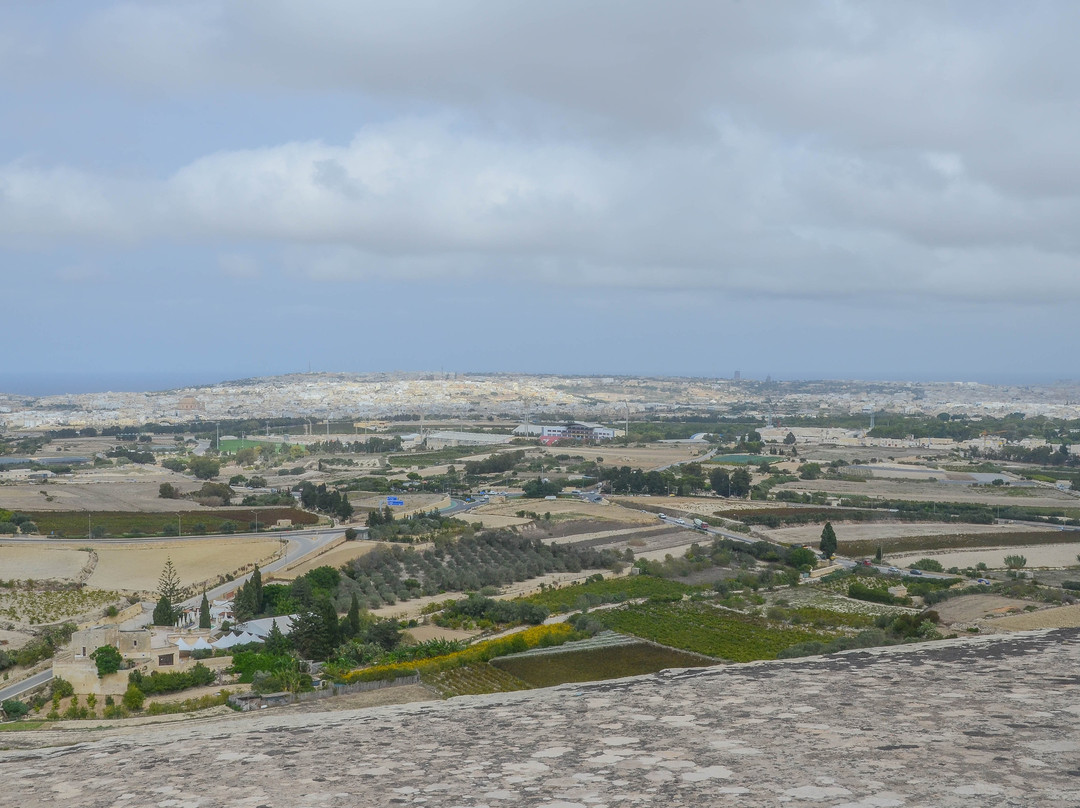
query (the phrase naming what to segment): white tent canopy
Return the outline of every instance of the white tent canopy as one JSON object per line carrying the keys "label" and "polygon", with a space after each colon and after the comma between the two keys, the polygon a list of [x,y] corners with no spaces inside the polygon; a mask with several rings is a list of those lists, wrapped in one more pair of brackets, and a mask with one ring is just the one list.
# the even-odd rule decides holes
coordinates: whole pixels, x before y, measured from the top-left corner
{"label": "white tent canopy", "polygon": [[199,637],[191,647],[191,650],[213,650],[212,646],[205,638]]}
{"label": "white tent canopy", "polygon": [[174,642],[177,646],[179,651],[189,651],[193,650],[192,646],[187,643],[183,638],[179,638]]}
{"label": "white tent canopy", "polygon": [[216,649],[226,649],[236,644],[237,642],[237,635],[229,633],[210,644]]}

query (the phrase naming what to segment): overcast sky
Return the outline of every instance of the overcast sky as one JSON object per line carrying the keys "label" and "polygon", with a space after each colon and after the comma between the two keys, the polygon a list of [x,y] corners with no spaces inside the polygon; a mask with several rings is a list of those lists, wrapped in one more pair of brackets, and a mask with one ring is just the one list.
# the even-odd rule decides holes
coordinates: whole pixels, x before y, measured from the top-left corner
{"label": "overcast sky", "polygon": [[1080,285],[1080,4],[1065,2],[656,2],[329,2],[169,2],[0,3],[0,270],[7,328],[1,375],[167,373],[204,381],[303,370],[359,371],[404,369],[675,374],[730,376],[991,379],[1076,378]]}

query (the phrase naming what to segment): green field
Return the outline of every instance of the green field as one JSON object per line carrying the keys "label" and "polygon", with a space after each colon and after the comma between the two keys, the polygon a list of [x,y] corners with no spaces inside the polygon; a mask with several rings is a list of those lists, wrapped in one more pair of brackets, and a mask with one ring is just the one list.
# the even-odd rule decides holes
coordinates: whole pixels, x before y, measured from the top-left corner
{"label": "green field", "polygon": [[[282,507],[217,509],[182,513],[179,520],[184,535],[219,534],[223,523],[230,522],[236,526],[234,532],[249,532],[257,514],[260,531],[282,519],[290,519],[294,525],[309,525],[318,523],[318,517],[296,508]],[[176,535],[178,516],[173,513],[110,512],[89,512],[89,526],[91,530],[99,527],[105,529],[104,537],[130,537]],[[69,538],[86,538],[88,534],[88,512],[42,511],[28,513],[41,534]]]}
{"label": "green field", "polygon": [[[490,447],[478,446],[450,447],[435,451],[412,454],[397,454],[388,457],[389,466],[406,468],[416,466],[421,468],[436,465],[450,463],[462,457],[484,454],[499,451],[505,447],[501,445],[495,445]],[[461,467],[457,471],[462,472]]]}
{"label": "green field", "polygon": [[545,687],[572,682],[596,681],[652,673],[668,668],[700,667],[709,663],[698,656],[645,643],[636,642],[632,644],[538,655],[526,655],[493,660],[492,665],[535,687]]}
{"label": "green field", "polygon": [[720,609],[705,602],[684,601],[676,603],[645,603],[592,613],[594,619],[615,631],[633,635],[671,647],[735,662],[745,662],[764,659],[775,659],[780,650],[802,642],[831,639],[836,634],[790,627],[767,620]]}
{"label": "green field", "polygon": [[520,599],[548,608],[553,613],[565,612],[606,603],[615,603],[639,598],[682,596],[696,590],[688,585],[652,576],[638,575],[590,582],[555,589],[550,589]]}
{"label": "green field", "polygon": [[762,463],[775,463],[790,459],[790,458],[778,456],[765,456],[741,454],[726,454],[712,457],[706,464],[749,465],[758,465]]}
{"label": "green field", "polygon": [[219,450],[224,453],[234,453],[240,449],[251,448],[258,448],[262,446],[271,446],[280,449],[281,444],[264,441],[259,441],[248,439],[225,439],[220,441]]}

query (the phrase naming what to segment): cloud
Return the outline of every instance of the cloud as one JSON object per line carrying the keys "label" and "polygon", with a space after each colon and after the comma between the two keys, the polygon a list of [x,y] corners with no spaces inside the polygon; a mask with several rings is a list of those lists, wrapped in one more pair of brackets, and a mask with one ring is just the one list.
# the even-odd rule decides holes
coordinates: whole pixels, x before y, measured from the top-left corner
{"label": "cloud", "polygon": [[[1080,293],[1080,246],[1073,225],[1080,213],[1080,159],[1072,142],[1080,117],[1072,43],[1080,27],[1080,11],[1063,4],[923,4],[826,1],[783,5],[718,2],[550,4],[405,2],[387,5],[327,0],[241,4],[205,0],[189,3],[118,3],[81,12],[47,41],[64,56],[52,59],[43,74],[106,94],[178,104],[236,93],[260,99],[287,123],[297,96],[341,103],[340,137],[301,135],[245,143],[221,121],[222,143],[176,160],[161,172],[108,160],[16,155],[0,168],[0,247],[41,250],[58,240],[95,245],[206,245],[226,275],[252,277],[270,251],[287,271],[318,282],[362,282],[375,277],[444,282],[477,277],[518,285],[541,281],[634,289],[818,299],[826,297],[1042,302]],[[50,48],[13,48],[0,39],[0,61],[15,59],[23,79]],[[260,245],[258,265],[245,255],[250,244]]]}
{"label": "cloud", "polygon": [[[525,141],[461,131],[451,119],[411,119],[366,127],[341,147],[316,141],[214,153],[195,160],[163,180],[122,181],[63,168],[33,169],[19,162],[0,169],[0,232],[14,243],[32,235],[118,241],[253,242],[278,244],[291,268],[317,280],[399,276],[417,280],[486,276],[519,283],[536,279],[644,289],[687,289],[796,297],[911,295],[1050,301],[1065,290],[1080,291],[1077,245],[1068,225],[1080,212],[1073,196],[1026,203],[969,176],[960,158],[925,152],[873,159],[833,149],[786,145],[772,133],[728,123],[717,127],[711,140],[678,145],[637,142],[602,148],[580,141]],[[248,260],[226,253],[220,267],[235,276],[258,271]]]}

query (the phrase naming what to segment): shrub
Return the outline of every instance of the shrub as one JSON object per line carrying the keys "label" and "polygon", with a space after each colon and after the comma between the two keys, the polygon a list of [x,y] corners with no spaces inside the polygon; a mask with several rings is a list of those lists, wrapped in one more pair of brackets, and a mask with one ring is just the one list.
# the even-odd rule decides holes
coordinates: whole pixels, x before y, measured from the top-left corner
{"label": "shrub", "polygon": [[74,695],[74,689],[72,684],[61,677],[54,677],[51,686],[51,690],[54,698],[67,698]]}
{"label": "shrub", "polygon": [[142,709],[145,699],[143,692],[132,682],[128,687],[123,697],[122,702],[124,708],[133,711],[138,711]]}
{"label": "shrub", "polygon": [[939,562],[930,558],[923,558],[909,565],[909,569],[917,569],[934,572],[944,572],[944,566]]}
{"label": "shrub", "polygon": [[25,715],[29,712],[30,708],[26,703],[16,699],[9,699],[4,701],[0,704],[0,708],[7,717],[13,719],[18,719]]}
{"label": "shrub", "polygon": [[1021,555],[1009,555],[1004,557],[1004,562],[1007,568],[1012,569],[1020,569],[1026,566],[1027,560],[1025,556]]}

